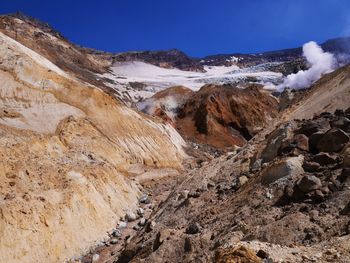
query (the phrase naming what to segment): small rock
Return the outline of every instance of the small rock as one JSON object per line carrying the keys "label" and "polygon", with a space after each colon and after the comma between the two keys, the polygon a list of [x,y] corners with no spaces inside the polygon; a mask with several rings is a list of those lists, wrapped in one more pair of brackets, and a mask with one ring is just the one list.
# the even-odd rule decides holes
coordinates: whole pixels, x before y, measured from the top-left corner
{"label": "small rock", "polygon": [[185,232],[188,234],[196,234],[200,231],[200,227],[198,223],[192,223],[187,227]]}
{"label": "small rock", "polygon": [[349,142],[350,138],[349,137],[343,130],[336,128],[332,128],[332,129],[328,131],[321,137],[316,146],[319,151],[322,152],[339,152],[343,148],[345,144]]}
{"label": "small rock", "polygon": [[127,223],[122,221],[121,220],[118,224],[119,228],[122,229],[126,228],[127,227]]}
{"label": "small rock", "polygon": [[240,176],[239,178],[235,178],[235,179],[232,184],[232,188],[235,190],[237,190],[241,187],[248,182],[248,180],[247,176]]}
{"label": "small rock", "polygon": [[134,227],[133,225],[133,228],[135,231],[139,231],[140,230],[140,226],[139,225],[135,225]]}
{"label": "small rock", "polygon": [[315,220],[319,215],[319,212],[316,210],[312,210],[309,212],[309,216],[311,220]]}
{"label": "small rock", "polygon": [[273,194],[271,189],[268,189],[267,193],[266,191],[266,197],[271,200],[272,198],[273,200]]}
{"label": "small rock", "polygon": [[190,197],[195,198],[201,197],[200,196],[200,192],[196,191],[190,191],[188,194],[189,199]]}
{"label": "small rock", "polygon": [[261,258],[264,259],[268,258],[269,256],[269,254],[265,251],[261,249],[257,252],[257,254],[256,255]]}
{"label": "small rock", "polygon": [[324,198],[324,194],[323,194],[322,190],[315,190],[314,194],[312,195],[317,199],[323,200],[322,199]]}
{"label": "small rock", "polygon": [[139,200],[140,203],[149,204],[151,203],[151,201],[148,195],[146,194],[145,194],[141,196]]}
{"label": "small rock", "polygon": [[243,176],[239,177],[238,181],[239,179],[239,182],[240,186],[242,186],[248,182],[248,178],[246,176]]}
{"label": "small rock", "polygon": [[178,200],[187,199],[188,197],[189,191],[188,190],[184,190],[180,192],[178,198]]}
{"label": "small rock", "polygon": [[125,220],[129,222],[135,221],[137,217],[136,216],[133,212],[128,212],[125,216]]}
{"label": "small rock", "polygon": [[299,181],[298,185],[299,189],[305,193],[312,192],[310,191],[316,190],[321,188],[322,186],[321,180],[315,176],[311,175],[306,175]]}
{"label": "small rock", "polygon": [[216,185],[212,182],[208,182],[207,184],[207,188],[211,188],[215,186]]}
{"label": "small rock", "polygon": [[333,192],[334,192],[340,189],[341,185],[340,182],[335,180],[334,182],[329,182],[328,184],[328,188]]}
{"label": "small rock", "polygon": [[145,231],[148,232],[150,232],[154,230],[156,223],[155,221],[150,221],[146,226],[146,227]]}
{"label": "small rock", "polygon": [[252,166],[252,170],[255,171],[262,169],[261,168],[262,163],[262,159],[257,159],[259,160],[256,160]]}
{"label": "small rock", "polygon": [[293,142],[296,146],[296,147],[300,149],[300,150],[307,151],[309,150],[309,146],[308,137],[303,134],[298,134],[293,137]]}
{"label": "small rock", "polygon": [[137,209],[137,213],[139,216],[143,216],[144,214],[144,209],[143,208],[139,208]]}
{"label": "small rock", "polygon": [[118,229],[117,229],[112,232],[112,236],[118,238],[121,236],[121,231]]}
{"label": "small rock", "polygon": [[342,152],[343,158],[343,163],[344,167],[350,167],[350,144],[347,144],[344,148]]}
{"label": "small rock", "polygon": [[100,257],[99,254],[93,254],[92,258],[92,262],[97,262],[98,261]]}
{"label": "small rock", "polygon": [[163,244],[165,240],[169,239],[170,235],[171,235],[171,231],[168,229],[162,229],[157,233],[153,246],[153,251],[155,251]]}
{"label": "small rock", "polygon": [[118,243],[118,239],[117,238],[113,238],[108,242],[113,245]]}
{"label": "small rock", "polygon": [[192,250],[192,243],[190,238],[189,237],[185,237],[184,246],[184,251],[187,252],[191,252]]}
{"label": "small rock", "polygon": [[138,224],[140,226],[144,226],[146,223],[146,219],[145,218],[141,218]]}

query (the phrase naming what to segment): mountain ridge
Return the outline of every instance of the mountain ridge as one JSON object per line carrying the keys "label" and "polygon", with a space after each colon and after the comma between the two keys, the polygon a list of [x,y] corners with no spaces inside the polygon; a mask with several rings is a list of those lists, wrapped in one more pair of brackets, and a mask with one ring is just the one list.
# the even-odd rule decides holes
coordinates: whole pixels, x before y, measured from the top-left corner
{"label": "mountain ridge", "polygon": [[[283,49],[265,51],[253,53],[247,53],[233,52],[227,53],[211,54],[200,57],[195,57],[187,55],[186,53],[176,48],[174,48],[167,50],[147,50],[118,52],[105,51],[81,46],[73,43],[66,38],[63,35],[48,24],[37,19],[20,12],[15,13],[0,15],[0,17],[12,17],[24,20],[39,27],[45,32],[52,34],[64,40],[69,42],[75,46],[90,53],[111,56],[112,61],[122,61],[139,60],[163,67],[173,67],[185,70],[203,71],[203,65],[219,66],[223,65],[228,66],[235,62],[239,65],[254,65],[265,62],[289,61],[298,58],[302,56],[302,47],[287,48]],[[338,37],[328,39],[319,45],[327,52],[342,53],[350,53],[350,37]],[[237,58],[237,59],[232,60],[232,57]]]}

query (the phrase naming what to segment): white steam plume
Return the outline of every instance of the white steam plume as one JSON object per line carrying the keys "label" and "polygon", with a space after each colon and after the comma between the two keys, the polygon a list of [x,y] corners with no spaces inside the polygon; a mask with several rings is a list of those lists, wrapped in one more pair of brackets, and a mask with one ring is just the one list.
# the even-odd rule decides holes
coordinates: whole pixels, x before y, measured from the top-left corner
{"label": "white steam plume", "polygon": [[175,119],[177,110],[180,105],[173,96],[168,96],[159,99],[149,98],[136,104],[138,110],[153,116],[158,107],[159,108],[163,110],[167,115],[169,117],[173,120]]}
{"label": "white steam plume", "polygon": [[309,87],[313,83],[319,79],[323,74],[328,73],[332,71],[336,68],[337,64],[335,57],[331,53],[325,52],[322,49],[316,42],[311,41],[303,45],[303,55],[311,66],[308,70],[301,70],[294,74],[290,74],[285,78],[283,83],[277,86],[277,91],[282,91],[288,87],[292,89],[303,89]]}

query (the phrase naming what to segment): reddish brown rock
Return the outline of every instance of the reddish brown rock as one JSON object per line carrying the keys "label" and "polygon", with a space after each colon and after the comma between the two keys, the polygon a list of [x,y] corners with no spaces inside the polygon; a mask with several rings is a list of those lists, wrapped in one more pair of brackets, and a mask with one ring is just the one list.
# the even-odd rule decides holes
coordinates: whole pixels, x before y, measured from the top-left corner
{"label": "reddish brown rock", "polygon": [[262,259],[257,256],[256,256],[255,252],[250,249],[243,246],[242,246],[238,248],[232,248],[218,249],[215,254],[215,256],[213,262],[216,263],[259,263],[263,262]]}

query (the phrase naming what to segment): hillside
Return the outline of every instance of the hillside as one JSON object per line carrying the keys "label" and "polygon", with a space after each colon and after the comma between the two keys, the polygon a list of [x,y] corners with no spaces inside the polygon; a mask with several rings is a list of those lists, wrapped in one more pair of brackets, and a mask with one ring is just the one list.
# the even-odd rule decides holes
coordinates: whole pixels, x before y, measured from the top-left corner
{"label": "hillside", "polygon": [[154,167],[180,168],[184,154],[182,147],[185,143],[172,127],[157,120],[146,117],[125,106],[92,84],[80,80],[69,71],[65,71],[38,53],[0,32],[0,76],[1,80],[0,107],[0,128],[1,132],[0,149],[1,156],[0,183],[1,201],[0,232],[1,236],[0,253],[4,262],[60,262],[83,253],[96,243],[107,237],[106,232],[114,228],[119,220],[126,212],[136,209],[139,197],[141,193],[138,185],[128,177],[130,167],[137,164]]}
{"label": "hillside", "polygon": [[[215,55],[204,58],[193,58],[178,50],[110,53],[77,46],[47,24],[22,14],[0,15],[0,248],[1,262],[68,262],[72,263],[177,262],[350,262],[350,256],[350,169],[349,153],[350,137],[350,66],[339,59],[334,67],[320,72],[320,78],[304,89],[278,91],[277,86],[285,81],[287,75],[312,68],[301,55],[302,48],[290,49],[254,54]],[[320,46],[337,56],[347,52],[348,38],[328,40]]]}
{"label": "hillside", "polygon": [[[169,191],[167,198],[156,207],[148,219],[149,225],[137,232],[124,248],[116,254],[119,262],[282,262],[341,262],[350,261],[348,247],[350,243],[349,226],[349,124],[349,103],[350,86],[347,66],[323,77],[300,97],[298,102],[278,117],[270,121],[269,125],[252,139],[235,154],[230,153],[208,162],[201,162],[197,169],[189,170],[181,183]],[[328,95],[320,96],[323,92]]]}

